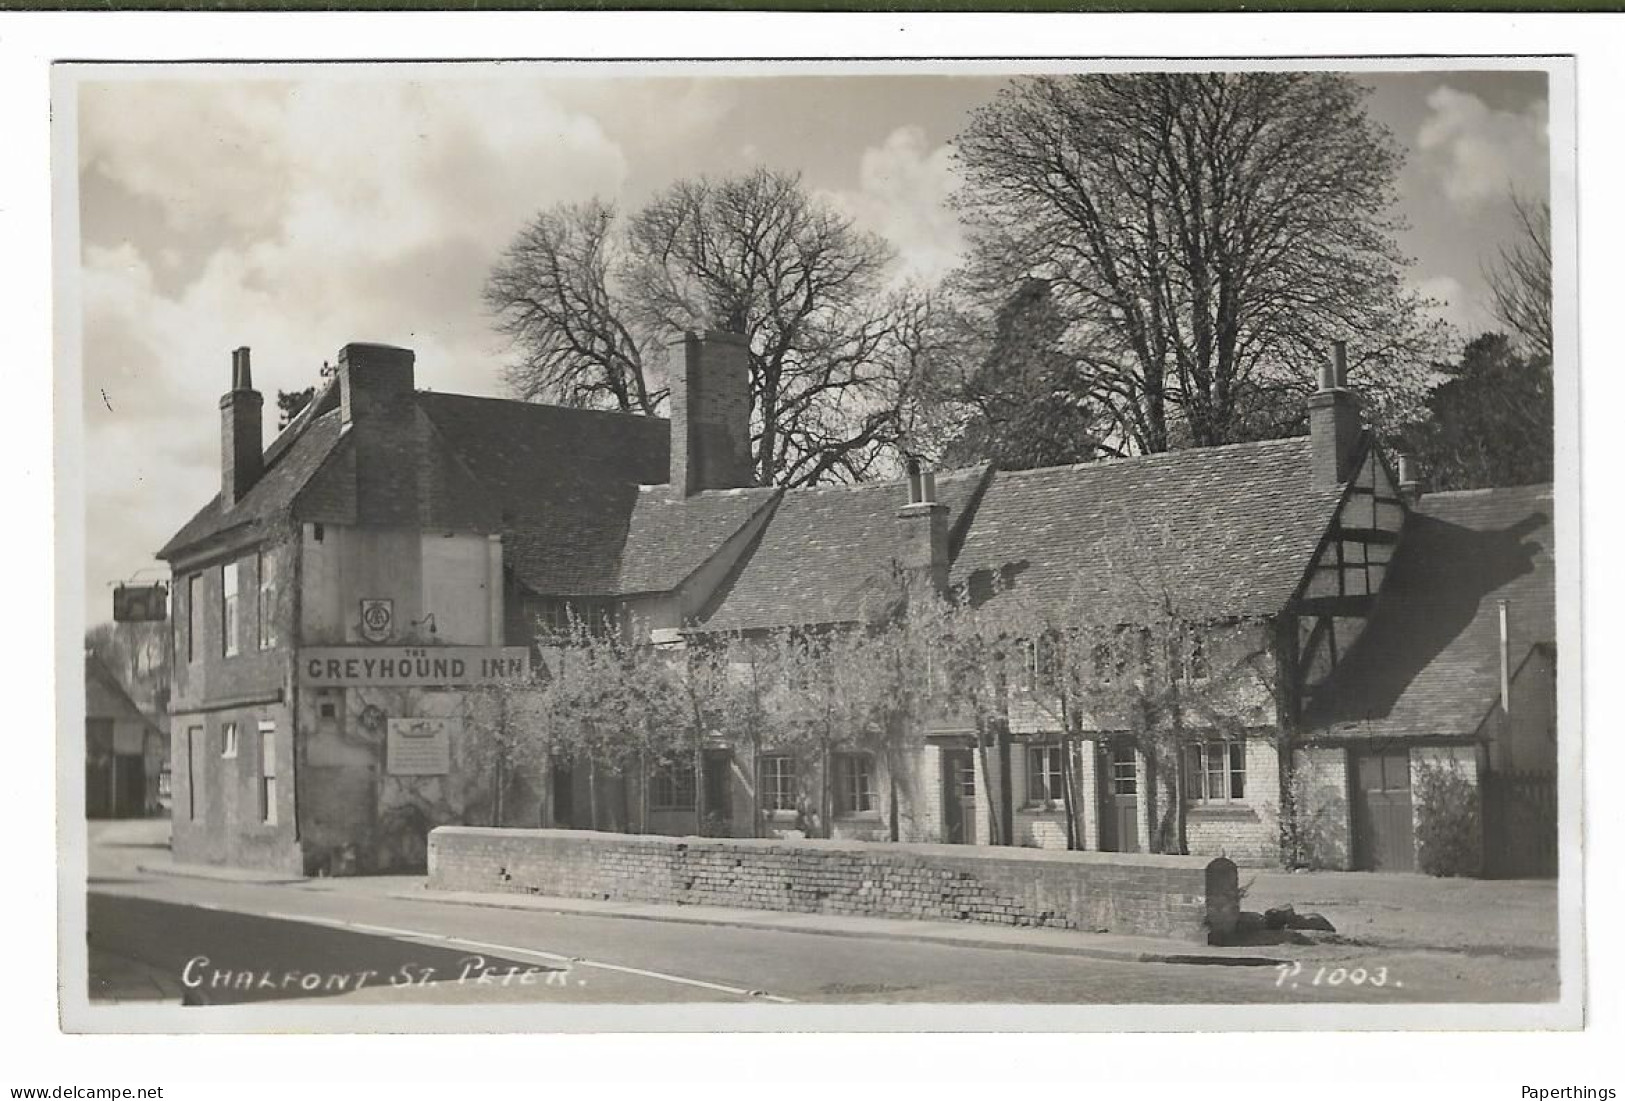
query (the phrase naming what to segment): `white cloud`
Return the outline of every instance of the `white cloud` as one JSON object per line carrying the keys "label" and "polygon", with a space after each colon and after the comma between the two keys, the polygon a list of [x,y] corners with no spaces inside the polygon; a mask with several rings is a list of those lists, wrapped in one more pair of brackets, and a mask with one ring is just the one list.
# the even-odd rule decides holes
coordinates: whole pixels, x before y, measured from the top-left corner
{"label": "white cloud", "polygon": [[1495,110],[1478,97],[1443,85],[1427,97],[1430,113],[1421,126],[1417,139],[1423,162],[1438,179],[1447,197],[1464,207],[1504,199],[1510,189],[1527,194],[1545,194],[1547,189],[1548,153],[1547,105],[1538,99],[1521,112]]}
{"label": "white cloud", "polygon": [[884,236],[897,250],[896,279],[931,280],[947,273],[962,260],[964,245],[962,229],[948,202],[958,184],[949,146],[929,147],[924,130],[916,126],[902,126],[892,132],[880,146],[867,147],[861,155],[858,190],[833,193],[830,198],[849,213],[860,227]]}
{"label": "white cloud", "polygon": [[1432,314],[1455,327],[1459,333],[1472,331],[1478,313],[1461,282],[1456,278],[1445,274],[1421,279],[1411,288],[1423,298],[1433,302]]}
{"label": "white cloud", "polygon": [[417,351],[419,386],[463,392],[495,392],[504,350],[479,300],[485,274],[503,246],[530,215],[556,201],[617,194],[627,175],[626,157],[590,117],[564,108],[523,79],[483,78],[421,83],[377,78],[228,84],[204,81],[96,86],[82,89],[81,161],[123,193],[156,202],[173,237],[207,231],[205,257],[179,288],[154,276],[176,266],[167,244],[148,256],[132,245],[84,248],[81,284],[86,428],[87,568],[93,597],[111,579],[132,574],[214,492],[218,477],[218,397],[228,384],[231,347],[252,346],[256,384],[266,396],[266,438],[275,434],[275,392],[315,383],[321,363],[351,339],[397,343]]}

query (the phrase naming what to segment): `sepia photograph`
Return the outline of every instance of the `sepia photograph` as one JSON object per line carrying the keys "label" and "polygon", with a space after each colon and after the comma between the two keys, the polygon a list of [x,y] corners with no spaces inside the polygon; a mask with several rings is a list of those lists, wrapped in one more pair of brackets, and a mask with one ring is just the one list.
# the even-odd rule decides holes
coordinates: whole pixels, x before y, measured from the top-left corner
{"label": "sepia photograph", "polygon": [[940,1028],[1577,1027],[1580,1023],[1578,630],[1560,630],[1560,592],[1577,599],[1574,308],[1573,63],[1544,56],[1153,61],[58,63],[51,73],[59,470],[69,468],[57,562],[83,599],[59,722],[62,1026],[69,1031],[400,1031],[401,1023],[545,1030],[715,1021],[741,1029]]}

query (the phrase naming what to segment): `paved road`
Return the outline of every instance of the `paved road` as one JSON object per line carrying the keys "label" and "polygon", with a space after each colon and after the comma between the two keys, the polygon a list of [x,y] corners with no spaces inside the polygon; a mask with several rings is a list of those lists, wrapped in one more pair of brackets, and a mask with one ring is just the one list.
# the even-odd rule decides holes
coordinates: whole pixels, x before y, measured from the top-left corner
{"label": "paved road", "polygon": [[1283,983],[1276,969],[1121,962],[1039,952],[639,920],[607,916],[456,905],[391,897],[400,882],[315,880],[272,885],[142,874],[137,865],[164,856],[158,845],[93,847],[88,916],[93,998],[156,998],[213,1003],[309,998],[409,1004],[570,1002],[629,1003],[792,1001],[817,1003],[962,1002],[1109,1004],[1394,1002],[1503,1000],[1509,991],[1486,986],[1481,972],[1454,958],[1418,953],[1362,962],[1387,968],[1385,987],[1314,984],[1314,963]]}

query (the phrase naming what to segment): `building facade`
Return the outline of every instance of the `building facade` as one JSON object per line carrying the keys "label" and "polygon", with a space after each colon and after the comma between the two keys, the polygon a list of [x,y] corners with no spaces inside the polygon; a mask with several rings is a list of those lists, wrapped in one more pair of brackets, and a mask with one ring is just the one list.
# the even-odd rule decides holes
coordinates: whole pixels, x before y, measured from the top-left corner
{"label": "building facade", "polygon": [[[176,850],[180,859],[336,874],[415,867],[432,826],[455,822],[746,836],[757,834],[1212,854],[1254,865],[1304,859],[1299,819],[1317,824],[1316,864],[1386,868],[1417,832],[1398,838],[1387,783],[1434,756],[1459,758],[1471,779],[1547,767],[1552,632],[1533,626],[1499,697],[1517,720],[1483,711],[1470,731],[1425,722],[1404,735],[1405,758],[1348,724],[1383,722],[1394,699],[1368,683],[1435,572],[1477,549],[1439,536],[1450,495],[1422,499],[1395,476],[1363,424],[1338,351],[1310,400],[1308,436],[1024,472],[978,467],[861,485],[786,490],[752,485],[747,349],[739,336],[689,333],[677,350],[669,420],[418,391],[409,350],[349,344],[330,383],[267,449],[245,348],[234,357],[232,390],[221,400],[222,490],[162,551],[173,572],[176,668],[172,714]],[[1205,632],[1179,660],[1192,699],[1223,697],[1224,728],[1193,726],[1173,761],[1150,753],[1118,709],[1065,717],[1039,687],[1015,681],[994,736],[945,711],[877,748],[855,732],[815,751],[711,737],[686,765],[610,770],[559,757],[534,770],[492,770],[480,747],[492,705],[510,722],[546,722],[505,697],[502,688],[548,672],[548,630],[584,620],[611,622],[641,645],[671,649],[800,631],[861,629],[899,575],[911,589],[989,606],[1018,598],[1066,604],[1080,627],[1135,633],[1169,611]],[[1399,676],[1437,682],[1428,699],[1452,692],[1452,641],[1478,620],[1461,606]],[[1503,582],[1550,587],[1549,567],[1517,575],[1502,555]]]}
{"label": "building facade", "polygon": [[86,816],[93,819],[146,817],[163,813],[168,797],[167,739],[149,717],[143,713],[114,674],[93,653],[87,652],[85,660],[86,704]]}

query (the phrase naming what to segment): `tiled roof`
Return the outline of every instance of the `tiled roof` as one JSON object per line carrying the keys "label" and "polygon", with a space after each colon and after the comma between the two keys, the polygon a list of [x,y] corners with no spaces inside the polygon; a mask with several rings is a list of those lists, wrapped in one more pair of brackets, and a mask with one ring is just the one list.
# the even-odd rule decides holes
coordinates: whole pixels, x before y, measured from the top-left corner
{"label": "tiled roof", "polygon": [[[905,481],[786,490],[757,544],[701,617],[707,630],[743,630],[805,624],[854,622],[879,613],[873,602],[884,598],[898,546],[897,513],[908,501]],[[937,500],[948,506],[950,531],[961,522],[986,474],[985,467],[940,473],[937,478]]]}
{"label": "tiled roof", "polygon": [[1104,625],[1143,622],[1169,601],[1181,616],[1218,619],[1263,616],[1280,612],[1289,602],[1334,514],[1342,490],[1313,486],[1308,437],[1180,451],[1129,459],[996,474],[978,506],[951,572],[955,585],[968,586],[975,599],[1019,588],[1069,602],[1082,620]]}
{"label": "tiled roof", "polygon": [[619,562],[639,500],[639,484],[664,484],[668,475],[669,423],[662,419],[501,400],[424,392],[417,395],[418,403],[475,479],[501,507],[505,563],[528,589],[546,595],[608,595],[618,591]]}
{"label": "tiled roof", "polygon": [[702,492],[686,498],[674,494],[668,486],[645,486],[638,495],[620,558],[615,591],[624,594],[672,591],[778,496],[777,488],[734,489]]}
{"label": "tiled roof", "polygon": [[[616,593],[622,554],[639,501],[638,486],[666,481],[669,426],[663,419],[420,391],[414,397],[420,417],[391,444],[403,460],[386,494],[410,488],[414,514],[425,523],[501,530],[505,538],[505,559],[521,582],[538,593],[566,595]],[[363,489],[358,483],[353,442],[340,432],[337,388],[331,385],[266,451],[266,472],[236,507],[222,510],[218,494],[166,544],[159,557],[174,558],[228,532],[246,541],[261,537],[271,524],[298,513],[354,523]],[[638,543],[637,575],[644,579],[668,569],[657,549],[668,544],[649,523],[650,539]]]}
{"label": "tiled roof", "polygon": [[218,493],[163,546],[156,556],[169,561],[207,541],[229,533],[242,535],[244,539],[258,538],[271,525],[288,514],[296,497],[341,443],[336,387],[330,386],[307,407],[307,411],[276,438],[264,454],[265,470],[246,496],[230,509],[223,509]]}
{"label": "tiled roof", "polygon": [[86,718],[104,718],[138,720],[156,733],[158,727],[134,702],[118,679],[94,653],[86,651],[85,660],[86,698]]}
{"label": "tiled roof", "polygon": [[1409,519],[1391,571],[1368,626],[1310,702],[1305,715],[1308,732],[1315,737],[1461,737],[1475,735],[1498,699],[1500,671],[1499,601],[1508,600],[1510,658],[1516,668],[1536,645],[1555,642],[1555,587],[1552,491],[1550,485],[1425,495]]}

